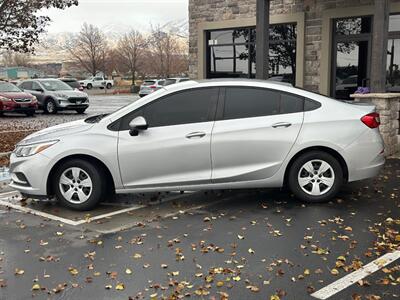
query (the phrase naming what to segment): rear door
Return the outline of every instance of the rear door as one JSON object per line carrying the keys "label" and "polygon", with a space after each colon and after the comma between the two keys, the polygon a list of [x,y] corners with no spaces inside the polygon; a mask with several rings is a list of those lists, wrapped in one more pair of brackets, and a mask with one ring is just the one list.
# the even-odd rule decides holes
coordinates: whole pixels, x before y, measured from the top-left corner
{"label": "rear door", "polygon": [[219,105],[217,119],[215,123],[212,135],[212,163],[213,167],[212,178],[214,183],[257,180],[271,177],[276,173],[294,144],[302,126],[304,113],[304,98],[278,91],[252,87],[225,87],[224,103]]}

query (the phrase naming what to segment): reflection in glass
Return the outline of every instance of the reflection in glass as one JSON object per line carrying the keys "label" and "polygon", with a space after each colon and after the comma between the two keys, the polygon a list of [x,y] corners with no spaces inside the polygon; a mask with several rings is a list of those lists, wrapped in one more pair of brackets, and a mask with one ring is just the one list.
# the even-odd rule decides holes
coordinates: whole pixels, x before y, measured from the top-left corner
{"label": "reflection in glass", "polygon": [[211,67],[211,73],[213,78],[222,77],[248,77],[249,73],[248,60],[248,49],[243,45],[236,46],[236,45],[229,46],[211,47],[211,57],[210,61]]}
{"label": "reflection in glass", "polygon": [[337,19],[336,22],[336,33],[340,35],[350,35],[366,33],[370,33],[371,31],[371,17],[353,17],[355,18]]}
{"label": "reflection in glass", "polygon": [[391,32],[400,31],[400,15],[398,14],[396,15],[390,15],[389,20],[389,32]]}
{"label": "reflection in glass", "polygon": [[[208,64],[208,77],[212,78],[225,77],[239,77],[254,78],[256,73],[256,32],[255,28],[238,28],[238,29],[218,31],[213,31],[209,33]],[[288,82],[295,84],[296,64],[296,47],[297,29],[296,24],[279,24],[270,27],[270,52],[269,73],[272,80]]]}
{"label": "reflection in glass", "polygon": [[399,68],[400,64],[400,39],[390,39],[388,42],[387,68],[387,87],[388,91],[393,92],[400,92],[400,72]]}
{"label": "reflection in glass", "polygon": [[338,99],[351,99],[350,95],[354,93],[359,86],[365,86],[367,78],[367,67],[365,61],[367,61],[368,53],[368,41],[361,41],[359,42],[338,42],[337,45],[336,67],[335,90],[335,97]]}

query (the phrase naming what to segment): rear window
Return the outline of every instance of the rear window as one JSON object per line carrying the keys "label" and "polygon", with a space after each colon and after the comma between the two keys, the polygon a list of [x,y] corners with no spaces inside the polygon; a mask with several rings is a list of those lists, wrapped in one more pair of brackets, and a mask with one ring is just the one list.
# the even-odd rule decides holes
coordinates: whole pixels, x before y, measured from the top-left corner
{"label": "rear window", "polygon": [[80,88],[80,86],[79,82],[75,81],[63,81],[71,87],[74,88]]}
{"label": "rear window", "polygon": [[175,84],[176,83],[176,79],[167,79],[165,82],[164,86],[165,84],[165,86]]}
{"label": "rear window", "polygon": [[157,82],[154,81],[144,81],[143,84],[144,86],[148,86],[153,85]]}

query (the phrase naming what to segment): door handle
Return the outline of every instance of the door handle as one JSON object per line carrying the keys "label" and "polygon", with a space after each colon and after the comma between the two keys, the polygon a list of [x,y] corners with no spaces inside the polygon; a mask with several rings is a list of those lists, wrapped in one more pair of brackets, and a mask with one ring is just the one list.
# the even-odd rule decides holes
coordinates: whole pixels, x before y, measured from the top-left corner
{"label": "door handle", "polygon": [[202,138],[207,135],[205,134],[207,133],[201,132],[195,132],[191,133],[190,132],[187,136],[186,134],[186,138],[190,139],[197,138]]}
{"label": "door handle", "polygon": [[291,126],[293,124],[286,122],[282,122],[274,124],[271,126],[274,128],[280,128],[282,127],[287,128]]}

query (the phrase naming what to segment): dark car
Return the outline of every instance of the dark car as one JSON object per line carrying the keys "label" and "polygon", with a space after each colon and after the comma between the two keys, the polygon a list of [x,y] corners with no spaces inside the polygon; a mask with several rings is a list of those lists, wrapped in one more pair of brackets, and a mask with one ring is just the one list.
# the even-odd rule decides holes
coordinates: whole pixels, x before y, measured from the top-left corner
{"label": "dark car", "polygon": [[60,80],[67,84],[71,87],[77,90],[82,91],[84,90],[83,86],[79,83],[77,79],[73,78],[59,78],[59,80]]}
{"label": "dark car", "polygon": [[31,94],[23,92],[22,90],[13,84],[8,82],[0,81],[0,115],[7,112],[20,113],[25,114],[29,116],[33,116],[37,108],[38,110],[38,102],[35,96]]}

